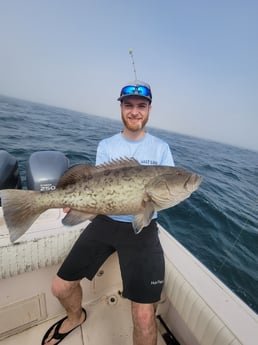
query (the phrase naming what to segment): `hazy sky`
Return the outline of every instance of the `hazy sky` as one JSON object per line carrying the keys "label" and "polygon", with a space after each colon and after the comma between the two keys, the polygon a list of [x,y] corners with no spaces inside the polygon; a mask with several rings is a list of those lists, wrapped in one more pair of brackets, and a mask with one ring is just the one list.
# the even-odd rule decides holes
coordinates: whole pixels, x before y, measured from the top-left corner
{"label": "hazy sky", "polygon": [[122,0],[0,0],[0,94],[11,96],[76,110],[91,114],[120,119],[119,104],[116,100],[123,84],[135,78],[129,50],[133,49],[137,78],[151,83],[153,94],[153,108],[149,125],[181,133],[228,143],[238,146],[258,150],[258,0],[252,0]]}

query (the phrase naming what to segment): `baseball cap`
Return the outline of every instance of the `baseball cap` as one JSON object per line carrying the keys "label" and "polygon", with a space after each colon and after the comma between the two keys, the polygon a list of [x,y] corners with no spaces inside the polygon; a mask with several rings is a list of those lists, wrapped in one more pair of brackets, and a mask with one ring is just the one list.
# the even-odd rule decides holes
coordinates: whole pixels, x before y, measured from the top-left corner
{"label": "baseball cap", "polygon": [[147,99],[151,102],[152,100],[152,96],[151,89],[150,85],[144,82],[136,80],[136,81],[131,82],[127,83],[122,89],[121,88],[120,97],[116,100],[121,101],[126,97],[131,96],[136,96],[143,97]]}

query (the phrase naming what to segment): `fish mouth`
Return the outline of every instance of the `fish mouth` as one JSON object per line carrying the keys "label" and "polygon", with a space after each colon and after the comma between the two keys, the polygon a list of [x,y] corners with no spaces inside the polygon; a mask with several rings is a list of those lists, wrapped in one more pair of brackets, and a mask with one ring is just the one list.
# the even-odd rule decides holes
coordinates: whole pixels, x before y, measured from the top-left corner
{"label": "fish mouth", "polygon": [[185,183],[185,187],[187,191],[192,192],[196,190],[198,188],[202,181],[202,178],[198,175],[194,173],[195,174],[191,174],[188,179],[187,179]]}

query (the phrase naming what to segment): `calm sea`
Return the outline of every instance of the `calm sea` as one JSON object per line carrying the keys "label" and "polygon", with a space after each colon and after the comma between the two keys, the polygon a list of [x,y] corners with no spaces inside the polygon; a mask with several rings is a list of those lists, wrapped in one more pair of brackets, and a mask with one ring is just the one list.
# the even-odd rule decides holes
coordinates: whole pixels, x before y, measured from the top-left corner
{"label": "calm sea", "polygon": [[[149,132],[167,141],[171,148],[176,164],[198,173],[203,176],[203,182],[198,190],[187,200],[171,209],[161,212],[159,216],[159,222],[177,239],[254,310],[258,313],[258,211],[258,152],[248,150],[156,129],[149,128]],[[5,150],[17,158],[20,170],[24,188],[26,183],[25,176],[25,164],[32,152],[43,150],[57,150],[63,152],[69,159],[71,165],[81,162],[86,162],[94,164],[97,144],[100,140],[121,130],[121,122],[60,108],[0,96],[0,149]]]}

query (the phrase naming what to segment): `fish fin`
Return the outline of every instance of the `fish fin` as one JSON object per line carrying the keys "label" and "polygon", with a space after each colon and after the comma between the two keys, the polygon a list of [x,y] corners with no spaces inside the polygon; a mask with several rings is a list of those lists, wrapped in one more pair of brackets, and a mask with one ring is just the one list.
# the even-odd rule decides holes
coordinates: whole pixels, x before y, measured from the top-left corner
{"label": "fish fin", "polygon": [[3,214],[7,227],[9,231],[11,243],[15,241],[25,233],[30,227],[33,223],[47,208],[35,207],[36,203],[35,200],[41,192],[36,191],[22,190],[10,189],[0,190],[0,195],[2,204]]}
{"label": "fish fin", "polygon": [[79,179],[90,179],[94,175],[103,171],[108,170],[112,170],[119,169],[125,167],[134,167],[140,165],[138,161],[133,158],[120,158],[122,159],[113,160],[109,162],[96,166],[89,165],[85,164],[78,164],[73,166],[69,168],[59,180],[57,184],[56,188],[64,188],[68,185],[76,183]]}
{"label": "fish fin", "polygon": [[83,222],[87,220],[93,220],[96,216],[96,214],[88,214],[84,212],[76,210],[71,209],[67,214],[62,220],[62,224],[67,226],[71,226],[76,225]]}
{"label": "fish fin", "polygon": [[107,170],[113,170],[122,168],[127,167],[135,167],[140,166],[140,163],[136,160],[137,159],[124,157],[125,158],[121,158],[112,160],[109,162],[96,166],[96,169],[98,169],[98,171]]}
{"label": "fish fin", "polygon": [[83,178],[89,178],[94,174],[96,173],[96,167],[94,166],[89,165],[85,164],[78,164],[69,168],[59,180],[56,187],[57,189],[66,187],[68,185],[76,183],[79,180]]}
{"label": "fish fin", "polygon": [[151,201],[147,201],[145,204],[144,212],[142,213],[136,214],[134,217],[132,225],[134,230],[135,234],[139,234],[142,230],[145,227],[149,225],[151,221],[155,210]]}

